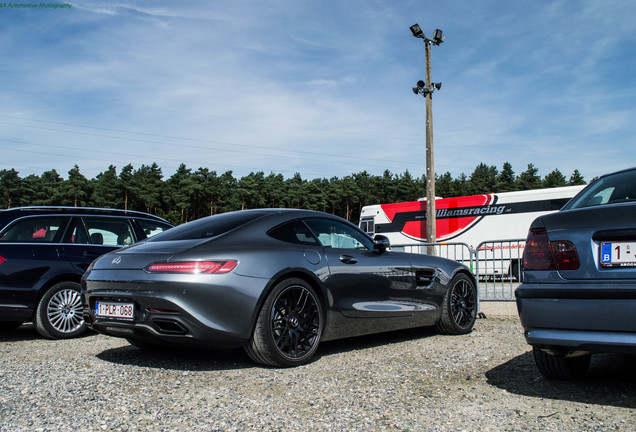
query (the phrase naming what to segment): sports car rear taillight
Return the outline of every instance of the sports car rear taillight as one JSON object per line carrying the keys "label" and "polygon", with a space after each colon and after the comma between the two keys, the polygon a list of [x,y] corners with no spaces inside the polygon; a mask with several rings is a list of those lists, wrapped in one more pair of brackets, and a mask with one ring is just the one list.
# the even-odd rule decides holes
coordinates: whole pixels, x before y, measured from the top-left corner
{"label": "sports car rear taillight", "polygon": [[570,270],[576,270],[579,266],[579,258],[575,247],[570,241],[550,241],[545,228],[533,228],[529,232],[524,251],[523,260],[523,270],[528,271]]}
{"label": "sports car rear taillight", "polygon": [[0,264],[1,264],[6,261],[6,258],[0,255]]}
{"label": "sports car rear taillight", "polygon": [[160,262],[149,265],[145,270],[151,273],[175,273],[198,274],[218,274],[227,273],[233,270],[237,266],[237,261],[233,260],[223,260],[221,261],[193,261],[171,262]]}

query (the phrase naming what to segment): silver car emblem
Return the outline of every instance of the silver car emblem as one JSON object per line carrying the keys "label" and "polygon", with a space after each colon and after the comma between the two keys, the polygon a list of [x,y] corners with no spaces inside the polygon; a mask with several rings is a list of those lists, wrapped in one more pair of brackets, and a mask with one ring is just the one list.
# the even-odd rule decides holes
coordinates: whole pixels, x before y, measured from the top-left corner
{"label": "silver car emblem", "polygon": [[121,256],[118,256],[114,258],[111,263],[113,266],[118,265],[121,263]]}

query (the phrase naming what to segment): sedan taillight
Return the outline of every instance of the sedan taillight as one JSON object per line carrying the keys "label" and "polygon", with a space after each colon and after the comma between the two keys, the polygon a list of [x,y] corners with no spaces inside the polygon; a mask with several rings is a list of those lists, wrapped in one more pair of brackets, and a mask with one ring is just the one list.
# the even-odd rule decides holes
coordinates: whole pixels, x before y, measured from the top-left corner
{"label": "sedan taillight", "polygon": [[6,258],[0,255],[0,264],[1,264],[6,261]]}
{"label": "sedan taillight", "polygon": [[552,252],[557,269],[558,270],[575,270],[579,268],[579,258],[574,244],[568,241],[552,241],[551,246]]}
{"label": "sedan taillight", "polygon": [[218,274],[227,273],[233,270],[237,266],[237,261],[233,260],[224,260],[222,261],[193,261],[171,262],[160,262],[149,265],[145,270],[151,273],[175,273],[198,274]]}
{"label": "sedan taillight", "polygon": [[579,258],[574,244],[568,241],[550,241],[545,228],[533,228],[529,232],[524,251],[523,260],[523,270],[528,271],[570,270],[574,270],[579,268]]}

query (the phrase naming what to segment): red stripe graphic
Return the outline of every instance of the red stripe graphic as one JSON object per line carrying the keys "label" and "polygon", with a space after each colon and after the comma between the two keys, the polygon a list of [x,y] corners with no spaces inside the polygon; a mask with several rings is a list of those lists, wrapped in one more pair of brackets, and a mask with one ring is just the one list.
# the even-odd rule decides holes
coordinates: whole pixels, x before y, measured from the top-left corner
{"label": "red stripe graphic", "polygon": [[[457,235],[467,228],[481,216],[475,216],[441,218],[436,220],[436,236],[439,241]],[[470,207],[477,207],[491,204],[493,201],[493,195],[478,195],[462,197],[442,199],[436,200],[436,209],[452,209]],[[389,204],[383,204],[381,207],[391,222],[394,220],[396,214],[407,212],[422,212],[426,211],[426,201],[416,201],[412,202]],[[417,239],[426,240],[426,219],[418,220],[406,222],[402,232],[404,234]]]}

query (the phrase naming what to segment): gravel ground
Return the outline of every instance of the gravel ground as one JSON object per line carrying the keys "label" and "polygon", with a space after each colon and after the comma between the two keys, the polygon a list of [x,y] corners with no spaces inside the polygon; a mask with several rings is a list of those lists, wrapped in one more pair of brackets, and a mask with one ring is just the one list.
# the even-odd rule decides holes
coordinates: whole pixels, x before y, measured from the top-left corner
{"label": "gravel ground", "polygon": [[545,381],[537,372],[517,318],[504,314],[478,320],[474,332],[464,336],[440,336],[424,328],[322,344],[314,363],[293,369],[273,369],[254,365],[243,352],[176,351],[146,352],[129,346],[125,340],[92,334],[72,341],[51,341],[40,338],[30,324],[0,335],[0,431],[244,431],[543,431],[577,430],[581,431],[636,430],[636,375],[633,357],[610,355],[593,356],[589,378],[577,383]]}

